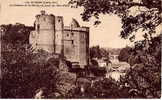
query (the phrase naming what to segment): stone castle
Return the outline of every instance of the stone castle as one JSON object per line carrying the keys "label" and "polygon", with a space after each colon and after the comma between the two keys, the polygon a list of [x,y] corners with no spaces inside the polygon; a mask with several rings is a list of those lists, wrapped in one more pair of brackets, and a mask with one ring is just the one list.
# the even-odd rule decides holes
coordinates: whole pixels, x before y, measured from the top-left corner
{"label": "stone castle", "polygon": [[29,38],[29,42],[35,50],[37,50],[41,49],[46,51],[50,53],[53,53],[61,55],[65,57],[66,59],[74,64],[78,65],[81,67],[86,67],[84,66],[88,65],[89,55],[89,27],[80,27],[79,23],[74,19],[72,19],[70,26],[64,26],[63,17],[61,16],[55,16],[52,14],[46,14],[45,11],[41,11],[41,14],[36,15],[36,19],[34,23],[34,26],[35,30],[31,32]]}

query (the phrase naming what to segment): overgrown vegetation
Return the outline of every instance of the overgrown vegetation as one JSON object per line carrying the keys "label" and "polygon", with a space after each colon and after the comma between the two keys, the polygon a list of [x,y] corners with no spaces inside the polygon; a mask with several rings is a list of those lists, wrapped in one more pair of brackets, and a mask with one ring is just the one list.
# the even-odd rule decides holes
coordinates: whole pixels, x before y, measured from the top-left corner
{"label": "overgrown vegetation", "polygon": [[132,42],[133,41],[136,35],[136,32],[139,30],[146,31],[142,33],[144,35],[146,34],[148,38],[152,37],[155,32],[156,28],[156,27],[160,26],[160,25],[162,21],[161,13],[162,11],[161,2],[162,4],[161,0],[70,0],[70,2],[69,2],[72,6],[73,7],[83,7],[84,10],[83,11],[81,14],[83,21],[89,21],[89,19],[93,17],[96,18],[94,25],[97,25],[101,23],[100,19],[100,15],[103,14],[114,14],[120,17],[122,22],[122,30],[120,34],[121,37],[125,39],[129,38]]}
{"label": "overgrown vegetation", "polygon": [[119,61],[124,62],[128,62],[128,59],[130,55],[131,51],[130,52],[131,48],[132,47],[128,47],[128,46],[120,50],[119,56],[118,57]]}
{"label": "overgrown vegetation", "polygon": [[33,53],[27,45],[23,45],[15,44],[16,45],[10,44],[4,44],[3,42],[2,51],[2,85],[2,98],[32,98],[34,95],[36,90],[40,88],[44,87],[48,88],[49,92],[53,91],[55,84],[54,84],[56,80],[55,79],[56,70],[58,66],[54,65],[49,65],[47,61],[44,59],[43,54],[45,53],[39,52],[41,53],[33,54]]}
{"label": "overgrown vegetation", "polygon": [[90,48],[90,58],[99,58],[99,59],[104,57],[105,58],[109,58],[109,53],[106,49],[99,47],[99,45],[95,46],[94,46]]}
{"label": "overgrown vegetation", "polygon": [[90,80],[91,83],[87,82],[86,84],[88,85],[83,92],[80,91],[80,87],[75,88],[71,93],[70,91],[70,98],[160,98],[161,96],[161,49],[160,44],[161,46],[160,40],[161,42],[161,35],[158,36],[153,38],[150,43],[148,48],[144,48],[147,46],[142,46],[144,41],[141,41],[142,44],[138,44],[138,47],[137,45],[133,48],[127,47],[127,49],[123,49],[120,54],[124,56],[120,56],[122,60],[123,61],[127,61],[131,66],[130,70],[128,70],[125,76],[121,77],[119,82],[117,82],[110,78],[109,79],[105,78]]}
{"label": "overgrown vegetation", "polygon": [[25,26],[24,24],[16,23],[15,25],[11,24],[5,25],[1,25],[0,27],[2,28],[0,29],[4,31],[2,32],[1,33],[1,37],[2,41],[1,39],[2,42],[15,44],[19,43],[24,44],[28,44],[29,42],[29,37],[28,39],[31,30],[34,30],[34,28],[30,26]]}
{"label": "overgrown vegetation", "polygon": [[[135,48],[130,48],[129,53],[124,50],[119,54],[127,54],[125,55],[120,55],[120,59],[128,62],[131,66],[130,70],[125,77],[121,78],[121,82],[116,82],[111,79],[107,79],[103,78],[96,81],[89,79],[85,77],[88,81],[83,84],[84,90],[82,90],[81,84],[74,83],[66,84],[67,82],[76,81],[72,77],[70,81],[68,77],[63,76],[68,76],[67,73],[64,73],[66,68],[59,71],[60,64],[60,60],[52,58],[52,60],[45,59],[49,54],[43,51],[34,54],[28,43],[29,34],[33,27],[28,27],[22,24],[11,25],[1,25],[1,29],[3,32],[1,39],[1,60],[2,78],[1,82],[2,98],[30,98],[34,97],[35,91],[43,87],[46,88],[45,95],[44,93],[45,98],[160,98],[161,92],[161,80],[160,82],[161,77],[160,73],[161,69],[161,44],[160,40],[162,35],[153,38],[152,36],[155,31],[156,27],[160,25],[162,20],[160,16],[161,14],[161,0],[139,0],[139,2],[135,2],[135,0],[71,0],[71,3],[75,3],[79,6],[84,7],[84,11],[82,15],[83,20],[88,21],[93,15],[97,20],[94,24],[100,24],[99,18],[99,14],[117,14],[122,20],[122,28],[121,37],[127,39],[134,40],[135,36],[135,32],[142,28],[147,33],[143,35],[146,40],[135,43]],[[102,56],[107,57],[108,53],[103,50],[99,51],[100,47],[94,47],[91,51],[90,57],[94,57],[101,58]],[[135,15],[131,15],[131,8],[135,8],[140,12]],[[71,91],[67,90],[67,86],[71,86]],[[55,94],[59,94],[59,96]]]}
{"label": "overgrown vegetation", "polygon": [[[135,39],[136,34],[138,31],[142,31],[142,34],[145,40],[140,40],[142,41],[135,42],[135,48],[129,48],[127,47],[120,51],[119,60],[123,61],[127,61],[131,66],[130,72],[127,73],[126,77],[122,79],[123,85],[120,85],[124,88],[127,88],[128,90],[127,94],[132,94],[134,95],[130,97],[137,98],[159,98],[160,96],[161,83],[160,80],[161,74],[160,76],[161,70],[161,39],[161,35],[156,37],[153,37],[156,32],[156,28],[160,26],[162,22],[161,11],[162,13],[161,0],[72,0],[68,3],[72,4],[72,7],[83,7],[84,10],[81,14],[83,20],[88,22],[90,18],[95,17],[96,19],[94,25],[97,25],[101,23],[100,18],[100,14],[114,14],[120,17],[122,22],[122,30],[120,33],[121,38],[128,39],[133,42]],[[127,95],[126,97],[128,98],[131,96]],[[136,10],[136,12],[133,11]]]}
{"label": "overgrown vegetation", "polygon": [[[158,35],[160,36],[155,37],[148,43],[145,41],[141,41],[140,43],[130,50],[130,54],[131,55],[127,56],[128,60],[128,62],[131,66],[131,69],[129,73],[127,73],[125,80],[126,83],[127,81],[131,89],[137,89],[137,95],[139,95],[144,98],[144,97],[153,98],[153,97],[157,98],[161,96],[160,92],[161,88],[161,38],[162,34]],[[148,46],[143,46],[146,45]]]}
{"label": "overgrown vegetation", "polygon": [[[52,58],[51,54],[41,50],[37,53],[33,53],[33,51],[31,47],[28,43],[29,34],[30,32],[33,28],[32,27],[28,27],[24,25],[20,24],[13,25],[9,24],[11,25],[2,25],[3,34],[1,38],[1,60],[2,78],[1,83],[2,89],[1,87],[2,95],[1,93],[2,98],[33,98],[36,93],[36,90],[42,88],[46,89],[45,96],[46,97],[50,96],[50,94],[57,90],[56,87],[57,87],[55,83],[58,81],[58,78],[55,76],[61,72],[59,70],[58,72],[60,58],[59,60]],[[51,57],[51,60],[46,58]]]}

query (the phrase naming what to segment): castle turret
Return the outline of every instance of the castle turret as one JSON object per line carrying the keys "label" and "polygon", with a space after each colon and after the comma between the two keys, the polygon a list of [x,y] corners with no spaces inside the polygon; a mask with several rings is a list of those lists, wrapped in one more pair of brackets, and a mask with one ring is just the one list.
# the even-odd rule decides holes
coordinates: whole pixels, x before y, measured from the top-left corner
{"label": "castle turret", "polygon": [[63,17],[61,16],[55,16],[51,14],[51,15],[46,14],[45,11],[41,11],[41,14],[37,15],[36,14],[36,19],[34,25],[35,29],[36,30],[31,32],[29,41],[33,46],[35,48],[38,50],[38,49],[42,49],[51,53],[63,54],[63,41],[62,37],[63,31]]}
{"label": "castle turret", "polygon": [[45,14],[45,11],[41,11],[41,14],[40,15],[36,15],[35,28],[36,33],[38,34],[37,37],[37,44],[36,42],[37,49],[42,49],[46,51],[51,52],[51,53],[54,52],[54,36],[55,38],[54,33],[55,33],[54,29],[54,25],[55,19],[54,21],[55,17],[54,16]]}
{"label": "castle turret", "polygon": [[63,17],[61,16],[55,16],[51,14],[51,15],[46,14],[45,11],[41,11],[41,14],[36,15],[36,19],[34,23],[35,31],[33,31],[30,33],[29,42],[35,50],[37,50],[41,49],[46,51],[50,53],[55,53],[64,56],[65,58],[73,63],[73,65],[79,65],[83,68],[88,65],[89,61],[89,28],[87,27],[81,27],[78,22],[74,19],[72,19],[72,21],[70,24],[70,26],[64,26],[63,19]]}

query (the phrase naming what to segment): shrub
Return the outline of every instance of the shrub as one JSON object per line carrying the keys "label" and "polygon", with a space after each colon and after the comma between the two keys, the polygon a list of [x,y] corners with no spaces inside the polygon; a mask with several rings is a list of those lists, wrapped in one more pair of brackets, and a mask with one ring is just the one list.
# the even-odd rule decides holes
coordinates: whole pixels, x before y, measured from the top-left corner
{"label": "shrub", "polygon": [[48,64],[46,60],[43,56],[47,54],[43,53],[33,53],[29,45],[13,44],[6,43],[8,44],[3,43],[2,48],[2,76],[3,74],[2,81],[2,98],[32,98],[35,93],[36,90],[42,87],[47,87],[49,92],[54,90],[55,84],[55,77],[54,77],[56,73],[56,66],[50,65]]}

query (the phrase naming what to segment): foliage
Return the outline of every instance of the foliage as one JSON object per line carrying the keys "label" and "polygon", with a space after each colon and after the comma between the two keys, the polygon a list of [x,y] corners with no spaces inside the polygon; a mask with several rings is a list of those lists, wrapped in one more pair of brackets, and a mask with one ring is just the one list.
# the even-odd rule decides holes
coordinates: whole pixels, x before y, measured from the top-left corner
{"label": "foliage", "polygon": [[[73,73],[60,71],[56,76],[57,79],[56,84],[56,91],[55,92],[59,93],[61,97],[61,98],[63,98],[68,94],[71,89],[75,88],[76,76],[77,75]],[[60,97],[56,97],[59,98],[60,98]]]}
{"label": "foliage", "polygon": [[[132,67],[125,77],[121,79],[121,84],[111,79],[101,79],[93,82],[90,80],[91,83],[87,83],[85,86],[85,92],[80,92],[80,86],[75,84],[75,79],[71,73],[64,72],[68,70],[61,67],[61,70],[59,70],[59,66],[66,66],[59,63],[60,59],[51,58],[51,54],[41,50],[37,53],[33,53],[33,51],[27,43],[27,39],[28,37],[23,30],[19,33],[19,29],[17,29],[15,33],[14,31],[15,25],[7,25],[7,27],[14,26],[14,29],[5,28],[10,31],[6,31],[2,38],[1,60],[2,74],[3,76],[1,82],[2,86],[1,88],[2,98],[32,98],[34,95],[36,90],[42,88],[42,87],[46,88],[46,93],[45,91],[46,98],[55,98],[59,97],[55,93],[57,92],[61,94],[60,97],[69,98],[131,98],[129,97],[138,98],[159,98],[160,96],[161,80],[160,82],[161,77],[160,73],[161,69],[161,46],[160,42],[161,38],[161,35],[157,37],[153,38],[149,41],[145,40],[146,41],[140,41],[136,44],[135,48],[131,49],[130,55],[128,61]],[[91,57],[107,57],[109,53],[97,46],[90,49]],[[71,86],[71,90],[70,92],[68,86]],[[59,86],[63,88],[62,90],[59,90]],[[65,84],[68,82],[73,82],[70,84]],[[30,27],[27,32],[31,31]],[[45,59],[49,57],[50,59]],[[20,29],[23,27],[19,27]],[[24,33],[24,35],[20,34]]]}
{"label": "foliage", "polygon": [[1,25],[0,28],[2,32],[3,30],[3,34],[1,38],[3,42],[4,41],[8,43],[17,44],[15,43],[20,43],[24,44],[25,43],[29,43],[28,40],[29,42],[29,38],[30,30],[31,32],[34,28],[29,26],[25,26],[24,24],[17,23],[13,25],[11,24],[5,25]]}
{"label": "foliage", "polygon": [[131,42],[135,40],[136,32],[142,30],[144,34],[143,35],[144,39],[146,40],[142,41],[135,42],[135,46],[130,53],[129,59],[128,57],[128,53],[125,61],[128,61],[131,66],[132,66],[130,71],[131,72],[127,73],[126,77],[121,80],[124,84],[121,83],[122,88],[124,88],[128,89],[128,94],[132,94],[132,96],[127,95],[127,99],[128,97],[139,98],[160,98],[160,90],[161,83],[160,79],[161,63],[161,51],[160,53],[161,47],[160,41],[161,36],[160,36],[153,38],[153,34],[156,33],[156,27],[160,26],[162,22],[162,10],[161,5],[162,1],[160,0],[71,0],[69,4],[74,4],[71,6],[82,7],[83,7],[82,18],[85,21],[89,21],[90,17],[95,17],[97,22],[93,23],[96,25],[101,23],[99,17],[100,14],[115,14],[121,18],[122,24],[122,30],[120,34],[121,37],[125,39],[129,38]]}
{"label": "foliage", "polygon": [[110,54],[115,55],[119,55],[121,48],[106,48],[106,49],[109,53]]}
{"label": "foliage", "polygon": [[87,94],[91,96],[93,97],[91,98],[119,98],[119,94],[117,93],[119,93],[118,86],[117,82],[111,79],[106,79],[106,78],[95,82],[94,83],[92,86],[93,87],[88,88],[90,89],[86,91],[89,92]]}
{"label": "foliage", "polygon": [[[34,28],[20,24],[13,25],[9,24],[11,25],[1,25],[0,29],[3,33],[1,39],[1,48],[2,46],[1,53],[2,76],[1,82],[2,84],[2,98],[33,98],[36,93],[36,91],[41,90],[43,90],[43,96],[46,98],[57,98],[55,92],[62,93],[61,96],[63,96],[62,94],[64,93],[64,89],[59,88],[59,86],[61,86],[66,87],[67,85],[65,81],[68,81],[70,77],[71,73],[67,73],[68,69],[68,67],[63,59],[56,57],[58,55],[53,54],[49,54],[49,53],[42,50],[40,50],[36,53],[37,52],[34,53],[31,47],[28,43],[29,33]],[[63,84],[59,85],[60,81],[61,82],[66,84]],[[70,89],[69,87],[65,89]]]}
{"label": "foliage", "polygon": [[[127,47],[122,51],[121,49],[121,52],[125,52],[127,56],[127,62],[131,65],[131,69],[126,73],[126,76],[122,77],[121,78],[120,82],[117,82],[110,79],[105,79],[96,81],[92,83],[88,87],[84,88],[86,89],[84,93],[80,92],[80,87],[75,88],[72,93],[74,93],[70,95],[74,98],[160,98],[161,96],[161,46],[160,48],[161,42],[161,33],[159,36],[155,37],[148,41],[149,40],[144,40],[140,41],[136,44],[134,48]],[[128,51],[130,52],[126,52],[126,50]]]}
{"label": "foliage", "polygon": [[52,66],[47,63],[45,59],[39,59],[44,57],[41,56],[43,55],[42,52],[37,54],[33,54],[32,50],[30,49],[28,45],[14,44],[4,44],[3,42],[2,51],[2,76],[3,74],[2,83],[2,98],[32,98],[34,95],[36,90],[42,87],[47,87],[49,92],[53,91],[55,85],[55,79],[54,77],[56,73],[56,67]]}
{"label": "foliage", "polygon": [[117,82],[111,78],[98,78],[100,79],[96,79],[88,80],[91,82],[86,81],[85,83],[84,81],[84,85],[82,85],[84,88],[85,89],[84,92],[82,91],[81,90],[81,84],[77,85],[73,90],[71,90],[67,96],[67,98],[92,98],[90,99],[101,98],[99,99],[104,98],[129,98],[133,95],[130,93],[129,92],[129,88],[125,87],[122,87],[120,83],[118,82]]}
{"label": "foliage", "polygon": [[128,59],[130,55],[131,51],[130,52],[131,48],[130,47],[126,47],[122,49],[121,50],[118,57],[119,61],[129,62],[128,61]]}
{"label": "foliage", "polygon": [[[128,83],[130,89],[136,89],[137,91],[137,96],[139,96],[143,98],[160,98],[161,84],[161,46],[160,48],[161,42],[161,35],[159,35],[159,36],[152,39],[148,45],[148,49],[147,46],[140,46],[140,44],[139,44],[135,47],[131,53],[131,54],[128,61],[132,67],[131,68],[130,72],[128,73],[127,74],[124,80],[122,80],[123,82]],[[144,42],[143,40],[142,42]],[[141,44],[143,45],[143,43]]]}
{"label": "foliage", "polygon": [[90,58],[100,58],[104,57],[109,58],[109,52],[103,48],[101,48],[97,45],[98,46],[94,46],[90,48]]}
{"label": "foliage", "polygon": [[32,29],[33,31],[33,27],[27,26],[18,23],[14,25],[11,24],[7,25],[2,25],[0,26],[1,32],[3,32],[1,39],[1,53],[2,81],[1,79],[2,87],[2,98],[32,98],[34,95],[36,90],[43,87],[48,88],[48,92],[50,92],[54,90],[55,84],[55,79],[54,77],[56,73],[56,65],[51,65],[45,58],[50,55],[46,52],[40,51],[37,53],[33,53],[33,51],[28,43],[29,34]]}
{"label": "foliage", "polygon": [[[99,67],[99,64],[97,60],[98,59],[100,59],[100,61],[103,57],[104,58],[103,61],[107,62],[105,63],[110,63],[109,58],[109,53],[106,49],[102,48],[101,48],[98,46],[94,46],[90,48],[90,62],[91,62],[88,67],[89,72],[94,74],[96,76],[104,76],[106,73],[106,68],[103,68]],[[93,58],[98,58],[96,59]]]}
{"label": "foliage", "polygon": [[[129,37],[130,40],[134,40],[135,36],[135,32],[141,29],[144,31],[146,31],[148,37],[152,37],[152,34],[155,33],[155,28],[160,25],[162,21],[161,14],[162,10],[161,5],[161,0],[71,0],[69,3],[76,7],[83,7],[84,9],[81,15],[82,15],[82,19],[85,21],[90,21],[88,20],[92,17],[95,17],[96,19],[95,25],[101,23],[99,17],[100,14],[114,14],[118,15],[121,19],[122,23],[122,29],[121,34],[120,34],[122,38],[126,38],[125,39]],[[132,13],[133,12],[135,13]]]}

